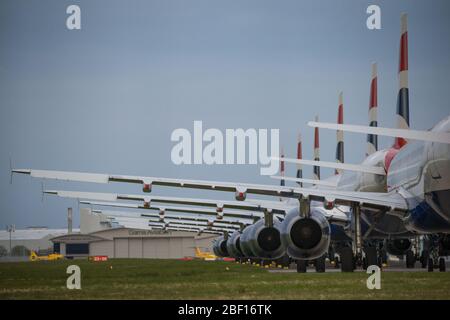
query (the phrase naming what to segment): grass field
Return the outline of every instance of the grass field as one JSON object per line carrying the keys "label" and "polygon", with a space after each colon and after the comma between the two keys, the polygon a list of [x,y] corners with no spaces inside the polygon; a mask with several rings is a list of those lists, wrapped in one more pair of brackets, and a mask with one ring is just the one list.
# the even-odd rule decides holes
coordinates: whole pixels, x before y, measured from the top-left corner
{"label": "grass field", "polygon": [[[305,274],[289,273],[270,273],[266,270],[254,266],[237,264],[230,262],[211,262],[199,261],[118,259],[105,262],[90,262],[86,260],[69,261],[0,263],[0,299],[450,299],[450,273],[404,272],[382,272],[381,290],[367,290],[366,285],[367,274],[362,272],[348,273],[309,273]],[[74,263],[81,267],[81,290],[67,290],[66,285],[66,267]]]}

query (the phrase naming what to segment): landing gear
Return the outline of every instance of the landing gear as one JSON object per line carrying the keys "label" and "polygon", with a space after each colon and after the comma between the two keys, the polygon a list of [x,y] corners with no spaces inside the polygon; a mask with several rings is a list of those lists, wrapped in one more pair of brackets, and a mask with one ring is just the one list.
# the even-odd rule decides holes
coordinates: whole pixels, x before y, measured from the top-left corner
{"label": "landing gear", "polygon": [[321,257],[316,259],[315,262],[315,266],[316,272],[320,272],[321,273],[325,272],[325,255],[324,255]]}
{"label": "landing gear", "polygon": [[341,247],[342,247],[342,244],[333,244],[335,245],[330,245],[328,252],[328,258],[331,264],[335,269],[339,269],[340,267],[340,261],[338,253],[339,252]]}
{"label": "landing gear", "polygon": [[428,254],[427,264],[429,272],[433,272],[434,268],[439,268],[439,272],[446,272],[446,262],[444,257],[448,255],[450,252],[449,250],[448,235],[444,235],[440,234],[441,235],[431,235],[427,238],[428,242],[427,249],[423,251],[423,254],[426,253]]}
{"label": "landing gear", "polygon": [[343,272],[353,272],[354,270],[354,261],[353,252],[352,248],[348,247],[344,247],[340,250],[341,270]]}
{"label": "landing gear", "polygon": [[428,257],[428,272],[432,272],[434,271],[434,267],[438,267],[440,272],[445,272],[446,270],[446,262],[444,257],[439,257],[441,258],[437,259],[436,260],[430,257],[429,259]]}
{"label": "landing gear", "polygon": [[352,212],[354,229],[353,240],[352,245],[353,243],[353,260],[352,258],[353,264],[353,268],[352,272],[356,267],[356,265],[361,266],[363,263],[362,244],[361,221],[361,209],[359,205],[360,204],[353,204],[352,207]]}
{"label": "landing gear", "polygon": [[406,259],[406,268],[410,268],[408,269],[414,268],[415,263],[416,261],[416,257],[413,251],[412,250],[408,250],[405,255]]}
{"label": "landing gear", "polygon": [[422,250],[422,252],[419,261],[420,259],[421,266],[422,268],[426,268],[427,266],[428,259],[429,255],[428,250]]}
{"label": "landing gear", "polygon": [[297,260],[296,262],[297,268],[297,272],[300,273],[306,273],[307,269],[307,261],[305,260]]}
{"label": "landing gear", "polygon": [[382,246],[379,250],[379,255],[377,261],[378,266],[381,268],[385,267],[387,264],[387,252],[385,248],[383,247]]}
{"label": "landing gear", "polygon": [[377,248],[375,247],[366,247],[364,251],[365,255],[365,257],[363,260],[363,267],[365,270],[369,266],[378,264],[377,253]]}
{"label": "landing gear", "polygon": [[430,256],[428,259],[428,272],[433,272],[434,266],[434,262],[432,258]]}
{"label": "landing gear", "polygon": [[340,260],[338,256],[335,256],[334,261],[334,265],[335,269],[339,269],[340,267]]}
{"label": "landing gear", "polygon": [[441,272],[445,272],[446,270],[446,263],[444,258],[442,256],[439,260],[439,271]]}

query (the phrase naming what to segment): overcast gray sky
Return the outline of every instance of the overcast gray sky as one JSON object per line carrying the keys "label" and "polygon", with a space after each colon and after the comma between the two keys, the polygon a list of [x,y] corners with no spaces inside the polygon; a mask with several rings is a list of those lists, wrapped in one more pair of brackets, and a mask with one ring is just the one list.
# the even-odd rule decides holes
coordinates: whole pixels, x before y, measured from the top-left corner
{"label": "overcast gray sky", "polygon": [[[418,129],[427,129],[449,113],[450,71],[450,1],[441,0],[370,1],[352,0],[339,1],[211,0],[89,1],[33,1],[3,0],[0,6],[0,228],[14,222],[19,228],[32,225],[65,226],[67,206],[77,207],[76,201],[47,197],[41,202],[41,182],[25,176],[14,176],[13,185],[9,184],[9,156],[16,167],[176,177],[275,184],[274,180],[259,175],[259,166],[249,165],[173,165],[170,159],[171,148],[170,133],[177,128],[192,129],[194,120],[202,120],[205,128],[280,128],[280,141],[289,156],[294,156],[298,131],[303,134],[304,158],[312,158],[313,130],[304,124],[318,114],[323,121],[335,121],[339,90],[344,91],[344,119],[346,123],[367,124],[371,61],[377,61],[379,74],[379,124],[393,127],[397,90],[398,51],[401,11],[409,14],[409,59],[411,126]],[[45,188],[141,193],[139,186],[82,184],[47,181]],[[345,134],[345,162],[358,163],[363,159],[366,146],[364,135]],[[156,194],[229,199],[234,195],[154,187]],[[334,161],[335,132],[321,130],[321,159]],[[81,8],[82,29],[77,31],[66,30],[66,7],[77,3]],[[369,4],[378,4],[381,8],[382,30],[366,29],[366,9]],[[380,147],[387,147],[393,140],[389,138],[380,138]],[[287,165],[287,175],[295,175],[295,166]],[[312,168],[304,168],[304,177],[311,177]],[[322,170],[322,177],[332,174],[332,170]]]}

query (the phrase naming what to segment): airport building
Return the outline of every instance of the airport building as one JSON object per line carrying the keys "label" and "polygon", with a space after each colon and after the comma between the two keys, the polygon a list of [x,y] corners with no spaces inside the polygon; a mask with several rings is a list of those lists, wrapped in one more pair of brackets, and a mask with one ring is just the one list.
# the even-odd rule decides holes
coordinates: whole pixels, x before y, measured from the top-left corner
{"label": "airport building", "polygon": [[[198,247],[211,252],[212,241],[217,235],[205,234],[199,235],[195,232],[163,230],[157,229],[149,230],[128,228],[112,225],[110,219],[100,213],[95,213],[89,208],[80,208],[80,229],[72,229],[71,211],[69,210],[68,229],[46,229],[48,228],[17,230],[12,233],[12,246],[23,245],[29,250],[37,251],[50,248],[53,252],[60,253],[67,257],[74,258],[92,256],[107,256],[111,258],[148,258],[175,259],[195,256],[195,248]],[[9,250],[9,232],[0,230],[0,245]]]}
{"label": "airport building", "polygon": [[[67,229],[50,229],[46,227],[30,227],[25,229],[17,230],[11,233],[6,230],[0,230],[0,250],[5,254],[11,251],[19,253],[17,249],[22,247],[30,251],[32,250],[37,252],[48,251],[52,251],[53,243],[50,239],[67,233]],[[79,229],[76,229],[75,232],[79,232]]]}

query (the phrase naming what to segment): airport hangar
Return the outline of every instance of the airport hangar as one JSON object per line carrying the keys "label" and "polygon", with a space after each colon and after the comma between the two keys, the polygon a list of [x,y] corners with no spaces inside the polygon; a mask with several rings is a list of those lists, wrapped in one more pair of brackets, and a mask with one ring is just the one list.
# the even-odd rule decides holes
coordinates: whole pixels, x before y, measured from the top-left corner
{"label": "airport hangar", "polygon": [[[195,248],[199,247],[206,251],[212,252],[212,241],[218,236],[213,234],[203,234],[199,235],[195,232],[179,231],[155,229],[151,230],[128,228],[113,225],[108,217],[100,213],[95,213],[89,208],[80,208],[80,229],[75,231],[71,226],[71,218],[69,218],[68,229],[63,234],[59,228],[56,233],[51,229],[41,232],[47,234],[43,243],[42,238],[28,239],[27,243],[20,243],[31,250],[48,248],[53,246],[53,252],[61,254],[69,258],[78,258],[92,256],[107,256],[111,258],[142,258],[165,259],[176,259],[195,256]],[[13,239],[13,247],[19,239]],[[8,243],[4,246],[9,249],[9,238]],[[22,229],[15,232],[21,233]]]}

